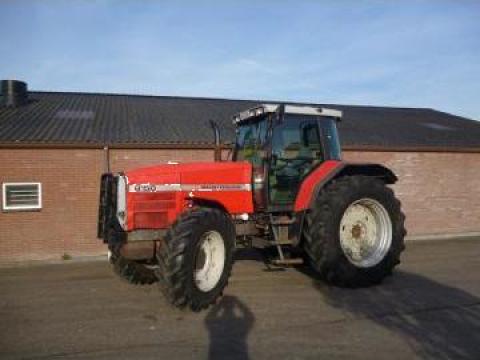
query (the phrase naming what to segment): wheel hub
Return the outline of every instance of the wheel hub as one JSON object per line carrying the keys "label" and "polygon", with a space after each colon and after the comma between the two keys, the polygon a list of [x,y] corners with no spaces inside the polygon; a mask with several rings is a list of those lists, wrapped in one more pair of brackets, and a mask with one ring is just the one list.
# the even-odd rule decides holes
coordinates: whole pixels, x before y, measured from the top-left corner
{"label": "wheel hub", "polygon": [[392,240],[392,226],[388,211],[377,201],[369,198],[365,198],[354,202],[346,209],[340,223],[340,241],[341,247],[348,260],[353,264],[359,267],[372,267],[379,263],[386,255],[390,248]]}
{"label": "wheel hub", "polygon": [[225,261],[225,246],[221,234],[216,231],[208,231],[200,238],[200,245],[197,251],[195,259],[194,278],[194,282],[198,289],[204,292],[207,292],[211,290],[218,284],[223,272]]}
{"label": "wheel hub", "polygon": [[364,234],[364,233],[362,230],[362,225],[364,224],[355,224],[352,228],[351,234],[352,232],[352,237],[357,240],[361,238]]}

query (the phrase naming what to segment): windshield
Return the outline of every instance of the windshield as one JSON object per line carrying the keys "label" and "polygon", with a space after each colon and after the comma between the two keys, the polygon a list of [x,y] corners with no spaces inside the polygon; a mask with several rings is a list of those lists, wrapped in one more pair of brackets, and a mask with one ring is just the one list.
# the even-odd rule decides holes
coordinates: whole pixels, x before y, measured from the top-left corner
{"label": "windshield", "polygon": [[243,124],[237,128],[236,142],[235,147],[234,160],[239,161],[248,161],[255,165],[261,161],[262,157],[260,153],[263,149],[265,142],[267,130],[267,119],[265,116],[261,121],[249,122]]}

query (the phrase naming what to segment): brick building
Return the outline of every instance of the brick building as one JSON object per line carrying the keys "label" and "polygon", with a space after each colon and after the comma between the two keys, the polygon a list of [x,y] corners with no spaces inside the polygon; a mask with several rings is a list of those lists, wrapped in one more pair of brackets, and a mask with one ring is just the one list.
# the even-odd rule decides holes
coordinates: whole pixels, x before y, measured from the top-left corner
{"label": "brick building", "polygon": [[[99,177],[106,170],[116,171],[173,160],[183,162],[213,159],[213,135],[208,120],[215,120],[220,126],[224,140],[231,142],[235,135],[230,115],[260,103],[256,101],[174,97],[27,91],[22,84],[3,81],[0,108],[0,181],[2,185],[0,221],[0,262],[28,259],[58,258],[66,253],[74,256],[106,253],[104,245],[96,238]],[[343,110],[344,116],[339,129],[345,160],[378,162],[392,168],[401,180],[393,187],[403,203],[410,238],[427,238],[431,236],[467,236],[480,235],[480,122],[429,109],[352,106],[326,104],[322,106]]]}

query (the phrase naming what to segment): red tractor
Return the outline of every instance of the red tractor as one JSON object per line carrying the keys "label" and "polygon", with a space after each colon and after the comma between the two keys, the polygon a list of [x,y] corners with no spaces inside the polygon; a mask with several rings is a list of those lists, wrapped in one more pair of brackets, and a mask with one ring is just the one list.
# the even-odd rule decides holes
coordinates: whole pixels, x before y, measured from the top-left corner
{"label": "red tractor", "polygon": [[[362,287],[380,283],[398,263],[404,245],[405,227],[399,201],[387,185],[395,183],[398,178],[389,169],[377,164],[356,164],[343,162],[336,126],[342,115],[340,111],[317,107],[276,104],[265,104],[235,115],[236,140],[231,161],[220,161],[218,145],[214,162],[170,163],[114,174],[102,175],[98,235],[109,246],[111,263],[118,274],[132,283],[143,284],[158,282],[168,301],[178,307],[198,311],[215,302],[228,282],[234,260],[235,247],[263,243],[263,247],[273,249],[276,255],[269,263],[278,266],[297,265],[306,261],[322,279],[332,284],[347,287]],[[219,146],[217,127],[216,142]]]}

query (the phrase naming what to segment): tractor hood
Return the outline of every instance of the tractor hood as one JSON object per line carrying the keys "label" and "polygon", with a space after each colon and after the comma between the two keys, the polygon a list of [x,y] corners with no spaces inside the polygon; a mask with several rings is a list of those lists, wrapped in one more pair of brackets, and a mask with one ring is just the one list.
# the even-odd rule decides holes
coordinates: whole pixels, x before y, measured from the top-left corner
{"label": "tractor hood", "polygon": [[125,173],[128,179],[130,191],[135,191],[134,185],[150,184],[155,185],[240,185],[251,184],[251,165],[247,162],[195,162],[193,163],[185,163],[165,164],[131,170]]}
{"label": "tractor hood", "polygon": [[[247,162],[197,162],[195,163],[173,164],[165,164],[132,170],[125,173],[125,195],[126,210],[124,218],[126,218],[124,229],[128,231],[140,229],[157,229],[166,228],[172,224],[179,215],[192,205],[203,206],[212,206],[223,209],[233,215],[253,212],[253,202],[251,186],[252,172],[251,164]],[[123,202],[120,195],[119,204]]]}

